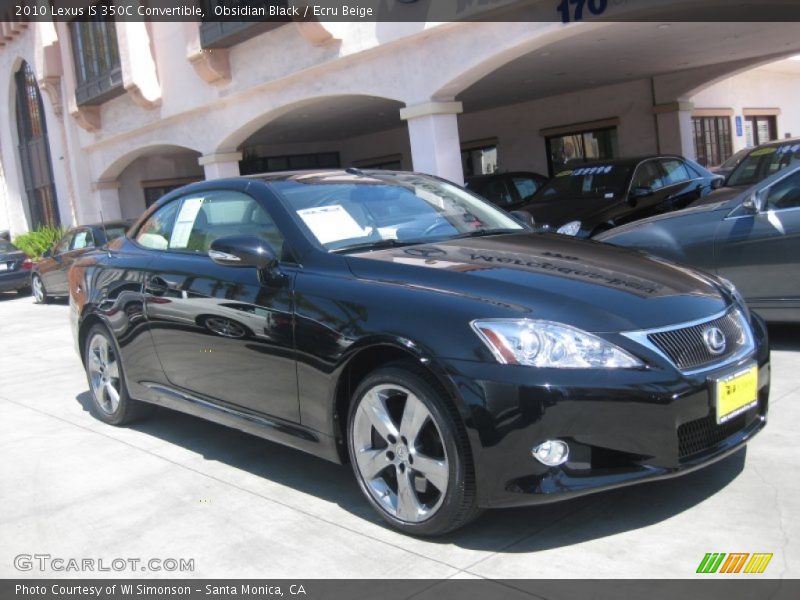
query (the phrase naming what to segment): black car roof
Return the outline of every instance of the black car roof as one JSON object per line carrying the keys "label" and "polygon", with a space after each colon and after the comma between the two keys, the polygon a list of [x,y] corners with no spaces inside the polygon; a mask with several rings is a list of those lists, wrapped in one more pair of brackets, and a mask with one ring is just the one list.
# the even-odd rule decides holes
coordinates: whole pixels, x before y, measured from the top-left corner
{"label": "black car roof", "polygon": [[101,229],[105,226],[106,228],[115,227],[130,227],[135,221],[135,219],[126,219],[122,220],[114,220],[110,221],[86,224],[77,225],[70,228],[69,231],[71,231],[84,228]]}

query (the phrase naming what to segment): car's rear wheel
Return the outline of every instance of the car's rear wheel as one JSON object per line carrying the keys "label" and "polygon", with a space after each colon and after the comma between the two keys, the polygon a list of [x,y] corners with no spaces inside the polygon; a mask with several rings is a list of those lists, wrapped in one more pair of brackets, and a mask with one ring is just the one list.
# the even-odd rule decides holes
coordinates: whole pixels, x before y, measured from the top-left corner
{"label": "car's rear wheel", "polygon": [[130,398],[124,380],[122,363],[109,332],[103,325],[98,324],[93,326],[87,335],[84,350],[84,361],[93,401],[94,414],[102,421],[115,425],[123,425],[149,416],[154,410],[154,406]]}
{"label": "car's rear wheel", "polygon": [[50,301],[43,281],[40,275],[34,274],[32,277],[31,285],[32,295],[36,304],[44,304]]}
{"label": "car's rear wheel", "polygon": [[439,535],[463,526],[478,515],[473,464],[465,430],[459,416],[429,374],[409,363],[381,368],[370,375],[358,386],[351,407],[348,432],[350,456],[358,483],[366,497],[384,519],[400,531],[416,535]]}

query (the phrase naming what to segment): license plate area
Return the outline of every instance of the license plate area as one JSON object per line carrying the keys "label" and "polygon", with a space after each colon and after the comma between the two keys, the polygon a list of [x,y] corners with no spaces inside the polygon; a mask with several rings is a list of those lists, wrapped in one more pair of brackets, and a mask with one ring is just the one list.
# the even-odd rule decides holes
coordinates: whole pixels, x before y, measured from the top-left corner
{"label": "license plate area", "polygon": [[10,270],[10,263],[0,262],[0,271],[5,271]]}
{"label": "license plate area", "polygon": [[755,363],[728,376],[711,380],[715,404],[716,420],[717,424],[723,424],[730,420],[755,407],[758,401],[758,368]]}

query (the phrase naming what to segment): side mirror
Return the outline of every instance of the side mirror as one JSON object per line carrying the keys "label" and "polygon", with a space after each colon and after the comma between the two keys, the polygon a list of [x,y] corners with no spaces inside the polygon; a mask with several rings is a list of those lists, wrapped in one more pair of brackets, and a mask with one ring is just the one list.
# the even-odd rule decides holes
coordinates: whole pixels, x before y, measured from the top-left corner
{"label": "side mirror", "polygon": [[720,188],[724,185],[725,179],[725,178],[721,176],[716,176],[718,177],[714,177],[711,181],[711,188],[715,190]]}
{"label": "side mirror", "polygon": [[654,191],[651,187],[647,186],[637,186],[632,189],[629,197],[629,201],[633,201],[653,195]]}
{"label": "side mirror", "polygon": [[756,214],[764,210],[768,188],[766,189],[758,190],[747,196],[747,197],[742,204],[743,208],[749,213]]}
{"label": "side mirror", "polygon": [[268,270],[274,267],[278,261],[277,256],[266,240],[255,236],[230,236],[217,239],[212,242],[208,254],[215,263],[225,266],[238,267],[253,267]]}
{"label": "side mirror", "polygon": [[518,210],[509,213],[511,217],[515,219],[516,221],[530,229],[535,229],[535,222],[532,214],[526,211]]}

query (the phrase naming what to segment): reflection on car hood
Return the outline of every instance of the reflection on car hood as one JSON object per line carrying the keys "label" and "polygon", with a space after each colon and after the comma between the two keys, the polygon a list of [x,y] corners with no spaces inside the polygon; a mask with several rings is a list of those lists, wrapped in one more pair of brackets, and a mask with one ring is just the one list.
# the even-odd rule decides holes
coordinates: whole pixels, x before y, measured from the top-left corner
{"label": "reflection on car hood", "polygon": [[544,201],[537,201],[528,204],[521,209],[532,214],[537,226],[549,225],[554,228],[560,227],[568,222],[576,220],[593,222],[594,215],[604,211],[619,200],[615,198],[608,199],[597,197],[581,198],[558,197],[560,198]]}
{"label": "reflection on car hood", "polygon": [[513,234],[492,237],[465,239],[362,253],[346,257],[355,276],[367,280],[455,295],[505,308],[521,317],[541,318],[566,323],[592,331],[624,331],[664,326],[706,317],[724,310],[725,302],[709,278],[697,272],[662,261],[650,259],[638,252],[551,234]]}
{"label": "reflection on car hood", "polygon": [[748,186],[738,186],[734,187],[723,187],[716,190],[699,199],[691,204],[691,206],[699,206],[704,205],[717,204],[731,200],[731,199],[741,195],[748,189]]}
{"label": "reflection on car hood", "polygon": [[614,238],[618,235],[633,230],[645,227],[651,224],[678,219],[691,215],[698,215],[707,214],[710,221],[720,217],[712,217],[713,214],[721,211],[726,213],[730,211],[736,203],[729,203],[728,200],[719,200],[715,202],[708,203],[702,202],[696,202],[684,209],[656,215],[625,224],[603,232],[593,237],[596,242],[609,242],[614,243]]}

